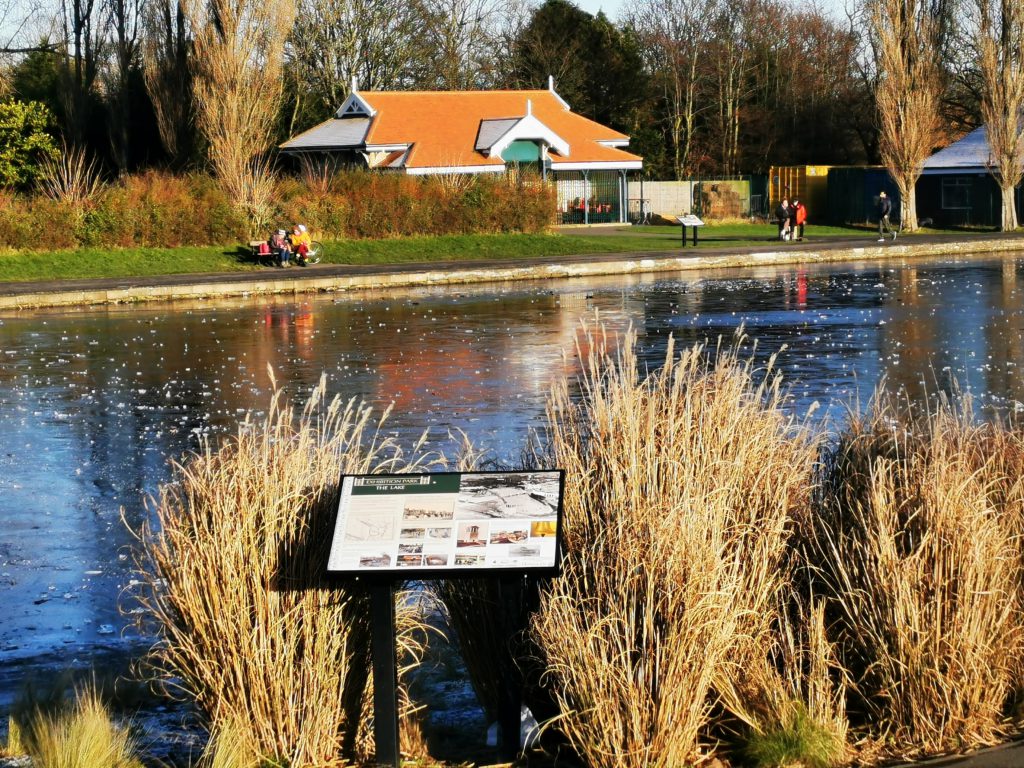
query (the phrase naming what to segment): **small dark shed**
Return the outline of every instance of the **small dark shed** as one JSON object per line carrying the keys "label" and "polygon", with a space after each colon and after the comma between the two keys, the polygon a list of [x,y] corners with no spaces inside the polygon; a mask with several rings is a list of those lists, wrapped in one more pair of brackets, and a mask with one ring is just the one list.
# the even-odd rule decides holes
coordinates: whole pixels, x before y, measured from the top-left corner
{"label": "small dark shed", "polygon": [[828,172],[828,223],[836,226],[873,223],[878,221],[877,205],[879,193],[884,190],[892,201],[893,212],[892,219],[899,219],[900,198],[898,189],[885,168],[880,166],[869,167],[833,167]]}
{"label": "small dark shed", "polygon": [[[996,227],[1000,226],[1001,204],[1001,192],[990,172],[991,158],[986,128],[982,126],[928,158],[924,164],[923,171],[917,185],[917,206],[919,218],[932,218],[937,226],[965,226]],[[1017,187],[1016,201],[1019,218],[1021,214],[1021,188]]]}

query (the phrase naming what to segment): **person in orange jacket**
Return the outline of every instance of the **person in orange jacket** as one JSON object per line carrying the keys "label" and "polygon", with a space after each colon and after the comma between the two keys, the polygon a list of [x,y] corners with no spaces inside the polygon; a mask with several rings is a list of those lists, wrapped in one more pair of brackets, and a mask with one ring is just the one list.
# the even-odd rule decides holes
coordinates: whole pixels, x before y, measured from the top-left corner
{"label": "person in orange jacket", "polygon": [[794,230],[793,234],[798,236],[795,238],[802,241],[804,234],[804,226],[807,219],[807,209],[799,199],[795,199],[792,206],[794,213]]}

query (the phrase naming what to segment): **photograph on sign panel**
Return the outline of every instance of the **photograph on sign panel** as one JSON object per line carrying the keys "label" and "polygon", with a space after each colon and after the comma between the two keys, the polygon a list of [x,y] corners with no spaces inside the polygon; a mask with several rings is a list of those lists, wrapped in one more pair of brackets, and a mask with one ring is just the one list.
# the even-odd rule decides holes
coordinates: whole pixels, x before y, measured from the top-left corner
{"label": "photograph on sign panel", "polygon": [[474,519],[529,518],[551,517],[557,512],[559,493],[559,474],[555,472],[525,472],[521,473],[506,473],[482,474],[464,477],[460,486],[458,498],[455,507],[455,518],[461,520]]}
{"label": "photograph on sign panel", "polygon": [[446,554],[431,554],[424,557],[425,565],[429,567],[434,567],[447,566],[449,561],[449,556]]}
{"label": "photograph on sign panel", "polygon": [[539,558],[541,555],[541,546],[534,544],[521,544],[510,547],[508,553],[510,557],[519,558]]}
{"label": "photograph on sign panel", "polygon": [[399,555],[397,559],[397,567],[418,567],[423,565],[423,557],[420,555]]}
{"label": "photograph on sign panel", "polygon": [[458,525],[457,542],[457,547],[461,548],[470,547],[486,547],[487,541],[488,526],[486,524],[474,523],[462,523]]}
{"label": "photograph on sign panel", "polygon": [[452,536],[452,529],[449,527],[431,527],[426,530],[426,537],[433,540],[450,540]]}
{"label": "photograph on sign panel", "polygon": [[528,530],[522,527],[509,528],[495,524],[492,526],[489,540],[491,544],[511,544],[525,541],[528,537]]}
{"label": "photograph on sign panel", "polygon": [[422,554],[423,550],[423,544],[419,543],[401,543],[398,547],[399,554]]}
{"label": "photograph on sign panel", "polygon": [[447,494],[445,499],[433,499],[421,496],[411,497],[405,500],[402,517],[403,521],[419,521],[424,523],[435,520],[451,520],[453,516],[453,503]]}
{"label": "photograph on sign panel", "polygon": [[416,540],[425,538],[426,533],[426,529],[422,527],[405,528],[404,527],[400,529],[399,538],[405,540],[410,539],[414,539]]}
{"label": "photograph on sign panel", "polygon": [[486,559],[484,555],[466,554],[456,554],[454,562],[455,566],[470,567],[477,566],[481,566],[486,563]]}
{"label": "photograph on sign panel", "polygon": [[370,555],[364,555],[359,558],[359,566],[362,568],[383,568],[390,567],[391,563],[391,556],[386,553],[378,553]]}
{"label": "photograph on sign panel", "polygon": [[555,520],[550,520],[546,521],[535,521],[530,523],[530,536],[533,538],[547,538],[556,536],[557,530],[557,524]]}

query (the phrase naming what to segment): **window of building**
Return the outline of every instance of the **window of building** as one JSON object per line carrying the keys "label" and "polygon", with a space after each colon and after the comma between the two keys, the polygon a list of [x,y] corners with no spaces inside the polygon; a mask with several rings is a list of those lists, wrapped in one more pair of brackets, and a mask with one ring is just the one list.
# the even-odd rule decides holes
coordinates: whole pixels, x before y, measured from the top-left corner
{"label": "window of building", "polygon": [[947,210],[954,209],[971,209],[971,199],[972,179],[968,177],[951,177],[942,179],[941,193],[942,197],[942,208]]}

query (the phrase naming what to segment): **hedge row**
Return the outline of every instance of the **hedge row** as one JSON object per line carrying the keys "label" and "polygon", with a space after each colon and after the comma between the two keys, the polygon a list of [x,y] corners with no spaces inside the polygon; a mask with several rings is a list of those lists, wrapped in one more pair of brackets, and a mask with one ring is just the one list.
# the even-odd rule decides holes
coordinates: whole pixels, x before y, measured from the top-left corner
{"label": "hedge row", "polygon": [[[286,227],[304,222],[320,237],[328,239],[381,238],[398,236],[542,231],[553,222],[554,192],[550,185],[518,182],[510,177],[470,177],[458,179],[357,172],[340,174],[315,190],[296,178],[283,178],[278,182],[267,225]],[[245,214],[236,209],[211,177],[200,173],[182,176],[153,171],[125,177],[105,186],[92,202],[76,207],[35,195],[0,194],[0,247],[16,249],[62,249],[83,246],[152,247],[231,244],[250,239],[252,225]]]}

